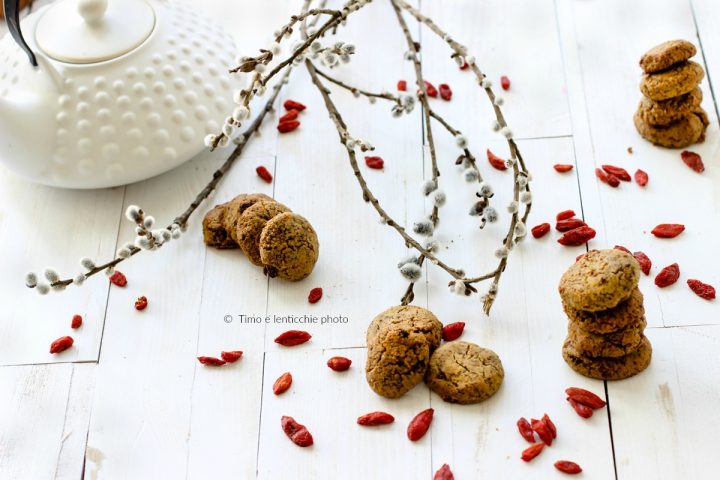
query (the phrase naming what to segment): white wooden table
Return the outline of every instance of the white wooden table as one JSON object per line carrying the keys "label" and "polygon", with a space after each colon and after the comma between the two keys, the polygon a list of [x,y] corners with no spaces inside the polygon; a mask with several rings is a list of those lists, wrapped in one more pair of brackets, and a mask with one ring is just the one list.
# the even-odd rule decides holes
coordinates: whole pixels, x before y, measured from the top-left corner
{"label": "white wooden table", "polygon": [[[553,235],[525,242],[512,256],[490,319],[483,316],[477,296],[465,300],[446,291],[447,276],[431,267],[417,289],[415,303],[433,310],[443,322],[466,321],[465,339],[494,349],[503,359],[507,379],[497,395],[476,407],[449,405],[420,385],[399,401],[377,397],[364,382],[365,329],[372,316],[397,302],[407,286],[395,268],[406,247],[362,199],[335,131],[305,71],[298,70],[281,96],[308,104],[300,131],[278,138],[272,117],[212,198],[213,205],[241,192],[267,192],[311,220],[320,236],[321,258],[310,279],[293,284],[267,279],[237,252],[204,249],[199,220],[210,205],[203,205],[183,240],[152,254],[142,254],[121,266],[130,281],[126,289],[110,288],[105,278],[93,278],[84,287],[42,297],[23,286],[23,273],[48,266],[75,273],[80,256],[107,259],[132,236],[131,225],[120,218],[127,204],[139,204],[164,224],[185,207],[223,159],[222,154],[205,154],[168,174],[127,187],[98,191],[66,191],[32,185],[0,169],[0,479],[178,479],[182,478],[295,479],[428,479],[444,463],[450,464],[457,479],[561,479],[551,464],[562,457],[582,464],[586,479],[716,479],[720,468],[717,433],[720,429],[720,317],[717,302],[699,300],[685,285],[686,278],[699,278],[720,287],[720,180],[718,118],[712,91],[720,91],[720,4],[714,0],[496,0],[441,2],[422,0],[420,7],[471,49],[491,79],[506,73],[513,81],[504,109],[534,178],[534,206],[529,226],[552,220],[557,212],[571,207],[599,232],[589,246],[599,248],[620,244],[650,254],[654,274],[641,280],[654,356],[650,369],[633,379],[605,384],[576,375],[559,355],[567,327],[557,292],[558,278],[584,248],[560,248]],[[703,156],[707,170],[699,176],[680,162],[679,152],[654,148],[636,134],[631,118],[640,96],[638,58],[652,45],[671,38],[686,38],[703,47],[697,58],[707,70],[704,105],[712,120],[705,143],[692,148]],[[419,112],[394,121],[385,105],[358,105],[349,93],[334,93],[354,134],[372,141],[386,161],[384,172],[367,171],[372,188],[393,216],[410,224],[428,208],[418,190],[428,171]],[[372,90],[393,89],[398,78],[413,79],[410,63],[402,61],[403,41],[386,0],[377,0],[354,18],[339,37],[359,45],[354,61],[338,74]],[[478,233],[466,213],[472,193],[453,170],[456,150],[450,138],[438,131],[442,183],[449,196],[439,230],[443,257],[476,272],[488,267],[503,231],[498,224]],[[489,147],[504,155],[506,147],[489,128],[488,109],[468,74],[449,64],[445,47],[424,29],[420,37],[427,79],[452,84],[454,100],[434,105],[467,133],[477,152]],[[235,33],[242,53],[254,53],[300,4],[295,0],[196,1]],[[312,343],[285,351],[272,341],[285,325],[242,324],[240,315],[323,314],[347,316],[345,324],[310,326]],[[526,444],[516,431],[515,420],[548,412],[560,429],[556,443],[529,465],[518,459]],[[596,182],[593,169],[606,163],[647,170],[652,178],[645,190],[628,183],[615,190]],[[565,403],[564,389],[574,384],[607,395],[608,407],[585,421]],[[280,415],[292,415],[311,429],[317,443],[310,449],[296,448],[279,427]],[[415,413],[430,406],[437,412],[430,434],[415,444],[405,439],[405,426]],[[55,357],[47,352],[50,341],[69,332],[69,320],[76,312],[86,317],[73,349]],[[202,367],[194,357],[231,349],[246,352],[240,363],[218,369]],[[390,411],[397,422],[381,431],[357,427],[356,416],[374,410]],[[651,280],[660,267],[679,262],[683,278],[674,286],[660,291]],[[648,233],[655,224],[683,222],[688,230],[676,240],[658,240]],[[485,168],[500,206],[508,202],[509,175]],[[290,370],[295,378],[291,391],[278,398],[270,387],[280,373]],[[335,354],[355,361],[349,371],[339,376],[324,365]],[[272,186],[259,181],[253,169],[262,163],[275,172]],[[309,289],[322,286],[326,296],[316,306],[306,303]],[[149,297],[150,307],[139,315],[132,304],[140,294]],[[573,173],[559,175],[551,168],[554,163],[575,163]]]}

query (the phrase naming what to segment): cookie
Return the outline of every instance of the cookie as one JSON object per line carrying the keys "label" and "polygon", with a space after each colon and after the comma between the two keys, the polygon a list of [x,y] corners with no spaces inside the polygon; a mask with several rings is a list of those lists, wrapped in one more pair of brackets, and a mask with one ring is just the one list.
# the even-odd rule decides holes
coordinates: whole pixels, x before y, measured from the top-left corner
{"label": "cookie", "polygon": [[646,97],[643,97],[638,107],[637,113],[644,122],[650,125],[656,125],[665,126],[682,119],[685,116],[701,109],[700,105],[703,98],[702,89],[696,88],[689,93],[663,101],[653,101]]}
{"label": "cookie", "polygon": [[688,61],[679,64],[667,70],[649,75],[645,75],[641,81],[640,86],[641,92],[647,97],[653,100],[660,101],[679,96],[690,92],[697,87],[704,77],[704,69],[697,63],[692,61]]}
{"label": "cookie", "polygon": [[634,122],[637,130],[642,137],[656,145],[668,148],[683,148],[698,142],[704,141],[704,136],[708,121],[707,115],[701,108],[698,111],[684,116],[683,118],[666,126],[659,126],[651,125],[644,121],[637,110],[634,116]]}
{"label": "cookie", "polygon": [[622,330],[640,322],[644,319],[645,312],[643,303],[644,297],[639,289],[635,288],[632,292],[629,299],[619,304],[615,307],[607,310],[595,312],[587,312],[574,309],[568,305],[563,300],[563,308],[571,323],[575,324],[583,331],[593,334],[607,334]]}
{"label": "cookie", "polygon": [[696,49],[693,44],[685,40],[670,40],[662,43],[654,47],[644,54],[639,62],[642,69],[647,73],[655,73],[666,69],[678,63],[684,62],[692,57],[696,54]]}
{"label": "cookie", "polygon": [[580,355],[573,347],[570,339],[566,339],[562,351],[563,357],[565,361],[573,370],[582,375],[592,378],[606,380],[619,380],[631,377],[641,372],[650,364],[652,356],[652,347],[648,339],[643,336],[639,347],[634,351],[622,357],[611,358],[607,357],[603,358],[591,358]]}
{"label": "cookie", "polygon": [[238,248],[237,243],[229,236],[224,224],[224,219],[226,211],[226,204],[222,204],[214,206],[205,216],[202,223],[203,231],[203,237],[204,243],[208,246],[223,249],[231,249]]}
{"label": "cookie", "polygon": [[366,365],[366,378],[369,385],[375,393],[384,397],[394,399],[402,396],[422,381],[426,372],[430,358],[429,346],[424,334],[412,332],[402,329],[388,329],[378,336],[373,344],[368,347],[368,359]]}
{"label": "cookie", "polygon": [[237,242],[236,234],[237,230],[237,222],[246,209],[250,207],[255,203],[262,200],[269,201],[275,201],[270,197],[261,193],[257,193],[253,194],[240,194],[226,204],[226,211],[223,223],[224,223],[225,228],[233,241]]}
{"label": "cookie", "polygon": [[312,226],[304,217],[294,213],[286,212],[276,216],[267,222],[260,236],[259,247],[261,261],[270,277],[277,276],[286,280],[295,281],[304,279],[312,272],[319,255],[319,244],[317,235]]}
{"label": "cookie", "polygon": [[423,334],[429,344],[430,352],[434,351],[439,345],[442,338],[442,324],[433,313],[426,309],[412,305],[405,306],[394,306],[378,314],[371,322],[368,328],[366,338],[368,347],[376,342],[377,337],[381,332],[391,328],[399,328],[411,332]]}
{"label": "cookie", "polygon": [[446,402],[464,404],[472,404],[482,402],[496,393],[502,384],[504,377],[504,370],[499,357],[492,351],[464,341],[454,341],[442,344],[432,355],[425,378],[428,387]]}
{"label": "cookie", "polygon": [[589,312],[596,312],[606,310],[614,307],[624,300],[628,299],[637,286],[640,278],[640,266],[633,256],[623,251],[615,249],[592,250],[586,254],[566,271],[562,276],[559,287],[559,291],[563,301],[573,309]]}
{"label": "cookie", "polygon": [[248,258],[253,264],[262,266],[263,264],[260,257],[259,244],[261,234],[268,221],[278,215],[290,211],[286,206],[272,200],[261,200],[256,202],[244,211],[237,223],[235,236],[237,243]]}
{"label": "cookie", "polygon": [[581,356],[588,357],[622,357],[637,349],[641,342],[646,324],[646,318],[642,317],[625,328],[617,331],[605,334],[597,334],[585,331],[581,328],[580,324],[570,321],[568,325],[568,338],[573,347]]}

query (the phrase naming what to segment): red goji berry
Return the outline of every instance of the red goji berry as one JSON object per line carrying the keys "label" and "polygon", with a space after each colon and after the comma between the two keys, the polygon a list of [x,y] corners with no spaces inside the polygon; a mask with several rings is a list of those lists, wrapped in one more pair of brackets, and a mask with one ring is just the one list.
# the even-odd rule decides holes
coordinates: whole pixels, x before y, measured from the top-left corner
{"label": "red goji berry", "polygon": [[305,426],[297,422],[294,418],[287,416],[281,416],[281,426],[285,434],[289,437],[292,442],[301,447],[307,447],[313,445],[314,441],[313,437]]}
{"label": "red goji berry", "polygon": [[298,110],[292,109],[285,114],[279,118],[278,123],[281,124],[289,121],[296,120],[300,112]]}
{"label": "red goji berry", "polygon": [[397,90],[400,91],[407,91],[407,82],[404,80],[399,80],[397,83]]}
{"label": "red goji berry", "polygon": [[279,344],[283,346],[289,347],[299,345],[305,343],[311,339],[312,335],[305,331],[295,330],[288,330],[275,338],[274,342]]}
{"label": "red goji berry", "polygon": [[613,174],[607,174],[607,184],[614,188],[618,187],[620,183],[620,179],[616,176]]}
{"label": "red goji berry", "polygon": [[502,89],[508,91],[511,85],[510,79],[506,76],[504,75],[500,77],[500,81],[501,87]]}
{"label": "red goji berry", "polygon": [[407,432],[407,437],[412,441],[417,441],[425,435],[429,428],[433,419],[434,409],[430,408],[422,411],[415,416],[408,425]]}
{"label": "red goji berry", "polygon": [[596,236],[596,231],[588,226],[582,226],[565,233],[558,241],[561,245],[568,246],[579,246],[584,244]]}
{"label": "red goji berry", "polygon": [[296,120],[290,120],[281,122],[277,125],[277,129],[279,133],[283,134],[291,132],[295,130],[300,126],[300,122]]}
{"label": "red goji berry", "polygon": [[204,356],[200,356],[196,358],[201,364],[209,366],[221,366],[226,364],[227,362],[225,360],[219,359],[215,357]]}
{"label": "red goji berry", "polygon": [[638,251],[633,253],[633,257],[637,260],[640,265],[641,270],[645,275],[649,275],[652,265],[652,261],[643,251]]}
{"label": "red goji berry", "polygon": [[533,429],[528,421],[525,417],[521,417],[516,423],[519,432],[524,439],[530,443],[535,443],[535,438]]}
{"label": "red goji berry", "polygon": [[552,167],[558,172],[561,173],[565,173],[570,171],[574,169],[574,165],[568,164],[556,164]]}
{"label": "red goji berry", "polygon": [[139,296],[135,302],[134,306],[136,310],[140,311],[144,310],[147,306],[148,305],[148,301],[146,297],[145,296],[141,296],[140,298]]}
{"label": "red goji berry", "polygon": [[109,278],[110,282],[115,285],[121,287],[125,287],[127,284],[127,280],[124,274],[119,271],[115,271]]}
{"label": "red goji berry", "polygon": [[603,399],[594,393],[582,388],[576,387],[570,387],[565,390],[565,392],[569,397],[582,396],[584,401],[579,403],[583,404],[594,409],[598,409],[603,407],[607,404]]}
{"label": "red goji berry", "polygon": [[394,417],[386,412],[376,411],[361,416],[357,418],[357,424],[364,426],[375,426],[389,424],[394,422]]}
{"label": "red goji berry", "polygon": [[638,169],[635,173],[634,175],[635,181],[638,185],[642,187],[646,186],[649,180],[649,178],[648,174],[644,171],[640,169]]}
{"label": "red goji berry", "polygon": [[567,474],[578,474],[582,472],[582,468],[577,464],[573,462],[564,460],[561,460],[554,463],[555,468],[560,471]]}
{"label": "red goji berry", "polygon": [[619,245],[615,245],[614,248],[615,250],[619,250],[627,253],[631,255],[632,255],[632,252],[630,250],[623,246]]}
{"label": "red goji berry", "polygon": [[705,168],[701,156],[696,153],[688,151],[681,152],[681,157],[684,163],[693,170],[698,173],[703,173]]}
{"label": "red goji berry", "polygon": [[570,219],[574,217],[575,217],[576,213],[572,210],[566,210],[560,212],[556,215],[556,219],[557,221]]}
{"label": "red goji berry", "polygon": [[266,167],[262,166],[257,166],[256,171],[257,175],[263,180],[268,183],[271,183],[273,178],[271,173],[268,171]]}
{"label": "red goji berry", "polygon": [[567,399],[567,400],[571,406],[576,412],[580,416],[584,418],[588,418],[592,417],[593,413],[593,409],[574,400],[574,397],[570,396]]}
{"label": "red goji berry", "polygon": [[543,421],[535,419],[531,419],[530,423],[533,430],[544,443],[549,446],[552,445],[553,437],[552,433],[550,429]]}
{"label": "red goji berry", "polygon": [[695,279],[688,279],[687,283],[690,289],[697,295],[702,298],[707,300],[711,300],[716,298],[716,291],[714,287],[699,280]]}
{"label": "red goji berry", "polygon": [[228,363],[233,363],[240,359],[242,357],[243,353],[242,351],[224,351],[222,352],[221,353],[221,358]]}
{"label": "red goji berry", "polygon": [[452,91],[449,85],[444,83],[438,85],[440,96],[443,100],[450,101],[452,97]]}
{"label": "red goji berry", "polygon": [[631,178],[628,172],[623,168],[611,165],[601,165],[602,169],[610,175],[613,175],[619,179],[619,180],[629,182]]}
{"label": "red goji berry", "polygon": [[443,464],[439,470],[434,474],[433,480],[454,480],[454,475],[450,469],[449,464]]}
{"label": "red goji berry", "polygon": [[286,110],[296,110],[300,112],[306,109],[305,105],[296,101],[289,99],[285,101],[283,105]]}
{"label": "red goji berry", "polygon": [[76,329],[80,327],[82,325],[83,321],[82,316],[77,314],[72,317],[71,323],[71,327],[72,329]]}
{"label": "red goji berry", "polygon": [[381,157],[377,156],[366,156],[365,158],[365,162],[368,167],[372,169],[383,169],[384,167],[384,161]]}
{"label": "red goji berry", "polygon": [[521,459],[526,462],[529,462],[539,455],[545,447],[545,443],[539,442],[527,448],[523,451],[521,455]]}
{"label": "red goji berry", "polygon": [[352,362],[349,358],[338,356],[330,358],[327,362],[329,368],[335,371],[345,371],[349,369],[352,363]]}
{"label": "red goji berry", "polygon": [[492,167],[498,170],[503,171],[508,169],[504,160],[493,153],[488,149],[486,151],[488,161]]}
{"label": "red goji berry", "polygon": [[603,183],[608,183],[608,177],[606,173],[601,169],[596,167],[595,171],[596,177]]}
{"label": "red goji berry", "polygon": [[541,419],[542,422],[546,424],[552,435],[553,439],[557,437],[557,429],[554,423],[547,414],[546,415],[545,413]]}
{"label": "red goji berry", "polygon": [[442,331],[442,337],[445,342],[449,342],[455,340],[461,336],[464,330],[465,324],[464,322],[456,322],[443,326]]}
{"label": "red goji berry", "polygon": [[561,220],[557,222],[555,227],[557,231],[562,232],[566,232],[580,227],[587,226],[587,225],[583,220],[575,218]]}
{"label": "red goji berry", "polygon": [[436,88],[430,82],[426,81],[425,82],[425,89],[429,97],[433,97],[434,98],[438,96],[438,92]]}
{"label": "red goji berry", "polygon": [[52,342],[50,348],[49,352],[52,354],[56,354],[62,352],[66,350],[72,346],[74,342],[73,338],[69,336],[64,336],[59,338]]}
{"label": "red goji berry", "polygon": [[274,395],[279,395],[283,393],[289,389],[292,383],[292,376],[290,372],[286,372],[280,376],[274,383],[272,388]]}
{"label": "red goji berry", "polygon": [[461,71],[462,70],[467,70],[469,67],[469,65],[467,61],[466,61],[459,67]]}
{"label": "red goji berry", "polygon": [[679,266],[676,262],[662,269],[655,278],[655,283],[657,287],[663,288],[671,285],[675,283],[678,279],[680,275],[680,271]]}
{"label": "red goji berry", "polygon": [[673,238],[679,235],[685,230],[685,226],[681,224],[658,224],[651,232],[653,235],[659,238]]}
{"label": "red goji berry", "polygon": [[551,226],[549,223],[543,223],[536,226],[531,229],[531,233],[534,238],[538,239],[542,237],[547,234],[550,230]]}
{"label": "red goji berry", "polygon": [[321,287],[317,287],[310,290],[308,297],[308,302],[312,304],[316,303],[322,298],[323,294],[323,290]]}

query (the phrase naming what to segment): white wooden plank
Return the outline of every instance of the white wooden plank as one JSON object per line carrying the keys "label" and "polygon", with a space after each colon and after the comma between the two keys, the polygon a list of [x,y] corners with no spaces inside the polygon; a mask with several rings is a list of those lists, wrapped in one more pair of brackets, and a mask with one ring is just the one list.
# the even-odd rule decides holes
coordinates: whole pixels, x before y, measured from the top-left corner
{"label": "white wooden plank", "polygon": [[[691,4],[694,16],[693,15],[697,30],[697,37],[702,47],[701,53],[705,61],[706,71],[708,75],[707,81],[711,85],[714,92],[720,92],[720,64],[718,61],[720,53],[720,33],[713,26],[712,20],[720,14],[720,4],[711,0],[691,0]],[[713,98],[714,103],[713,107],[717,114],[717,99]],[[710,107],[709,98],[706,107],[709,111]]]}

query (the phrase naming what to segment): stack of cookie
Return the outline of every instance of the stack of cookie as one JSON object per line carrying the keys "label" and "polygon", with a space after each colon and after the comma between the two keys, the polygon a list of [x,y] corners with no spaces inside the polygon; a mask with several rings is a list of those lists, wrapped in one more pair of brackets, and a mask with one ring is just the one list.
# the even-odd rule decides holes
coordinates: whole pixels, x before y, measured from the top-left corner
{"label": "stack of cookie", "polygon": [[644,334],[646,322],[644,314],[643,296],[638,287],[640,268],[633,256],[621,250],[591,250],[569,268],[562,277],[559,289],[565,312],[569,318],[568,335],[563,346],[563,358],[572,369],[587,377],[606,380],[617,380],[630,377],[642,371],[649,365],[652,354],[652,346]]}
{"label": "stack of cookie", "polygon": [[318,258],[319,245],[316,233],[309,222],[303,217],[290,211],[288,207],[261,193],[239,195],[230,201],[216,206],[206,214],[203,220],[203,237],[206,245],[221,249],[231,249],[240,248],[250,261],[255,265],[262,266],[268,275],[292,281],[302,280],[311,273]]}
{"label": "stack of cookie", "polygon": [[682,148],[697,142],[702,142],[709,122],[706,112],[701,108],[702,92],[698,86],[704,77],[704,71],[701,65],[690,60],[696,53],[694,45],[684,40],[672,40],[661,44],[648,51],[640,60],[640,65],[645,73],[640,84],[640,90],[644,95],[634,116],[635,126],[642,137],[657,145],[670,148]]}

